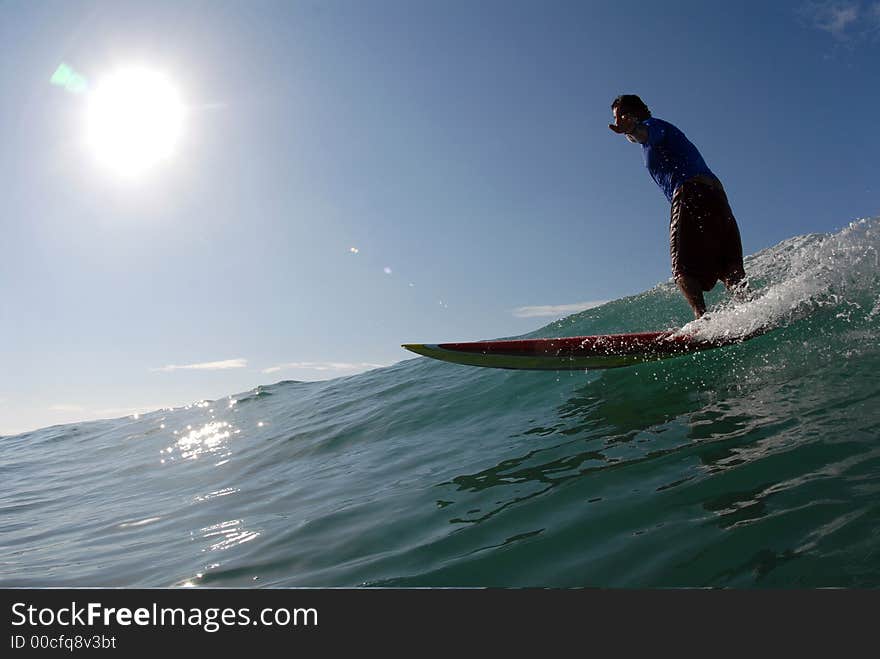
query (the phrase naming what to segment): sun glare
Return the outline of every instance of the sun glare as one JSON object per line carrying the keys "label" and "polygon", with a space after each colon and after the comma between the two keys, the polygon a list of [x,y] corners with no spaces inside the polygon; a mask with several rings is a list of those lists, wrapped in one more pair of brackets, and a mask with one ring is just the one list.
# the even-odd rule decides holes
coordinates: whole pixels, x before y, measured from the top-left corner
{"label": "sun glare", "polygon": [[157,72],[140,68],[131,68],[117,71],[103,79],[89,92],[87,116],[87,142],[90,149],[102,165],[122,176],[133,176],[141,173],[172,156],[183,126],[184,108],[176,89],[166,77]]}

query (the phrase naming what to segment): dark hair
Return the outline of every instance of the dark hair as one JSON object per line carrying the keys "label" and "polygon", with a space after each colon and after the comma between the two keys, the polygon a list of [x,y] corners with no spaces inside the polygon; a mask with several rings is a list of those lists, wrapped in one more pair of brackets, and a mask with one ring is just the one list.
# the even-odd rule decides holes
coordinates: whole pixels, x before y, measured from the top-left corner
{"label": "dark hair", "polygon": [[612,110],[619,107],[623,112],[634,114],[638,119],[645,119],[651,117],[651,113],[648,107],[639,96],[631,94],[624,94],[615,98],[611,106]]}

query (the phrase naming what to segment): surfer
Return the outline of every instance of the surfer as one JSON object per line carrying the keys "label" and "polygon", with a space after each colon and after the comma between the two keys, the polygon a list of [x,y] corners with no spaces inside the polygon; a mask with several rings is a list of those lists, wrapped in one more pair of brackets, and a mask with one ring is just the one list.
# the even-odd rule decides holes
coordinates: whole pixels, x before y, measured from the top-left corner
{"label": "surfer", "polygon": [[703,292],[711,290],[719,279],[737,299],[744,299],[747,286],[743,264],[741,240],[738,227],[721,182],[708,167],[698,150],[676,126],[652,116],[650,110],[638,95],[620,95],[612,102],[615,123],[608,126],[615,133],[625,135],[630,142],[642,144],[646,167],[671,204],[670,227],[670,253],[674,279],[690,305],[696,318],[700,318],[706,310]]}

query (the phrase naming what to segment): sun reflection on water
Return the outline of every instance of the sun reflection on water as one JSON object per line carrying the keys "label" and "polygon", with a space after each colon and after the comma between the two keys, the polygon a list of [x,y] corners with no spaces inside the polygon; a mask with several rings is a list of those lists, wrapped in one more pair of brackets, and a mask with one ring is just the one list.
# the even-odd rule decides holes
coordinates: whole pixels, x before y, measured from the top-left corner
{"label": "sun reflection on water", "polygon": [[248,542],[255,539],[261,535],[261,532],[249,530],[243,527],[243,520],[239,519],[233,519],[199,529],[202,537],[211,541],[211,544],[203,551],[216,551],[225,549]]}
{"label": "sun reflection on water", "polygon": [[177,460],[176,452],[181,459],[193,460],[203,456],[226,458],[232,455],[227,441],[234,435],[239,434],[240,430],[234,428],[230,423],[223,421],[212,421],[200,427],[187,426],[184,434],[174,431],[177,441],[159,452],[163,455],[162,462]]}

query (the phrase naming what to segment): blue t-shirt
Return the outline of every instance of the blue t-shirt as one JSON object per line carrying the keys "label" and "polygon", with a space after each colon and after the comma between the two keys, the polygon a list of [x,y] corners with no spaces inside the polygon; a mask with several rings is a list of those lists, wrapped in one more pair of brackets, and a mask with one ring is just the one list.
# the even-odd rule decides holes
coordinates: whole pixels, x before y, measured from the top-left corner
{"label": "blue t-shirt", "polygon": [[717,178],[708,167],[697,149],[678,128],[666,121],[651,117],[640,123],[648,128],[648,141],[642,145],[645,164],[654,180],[663,191],[670,203],[676,189],[685,181],[695,176],[701,175]]}

